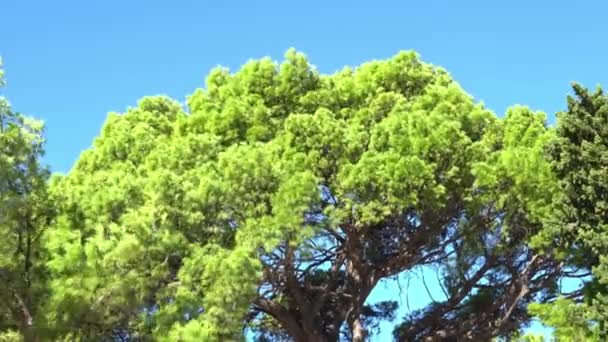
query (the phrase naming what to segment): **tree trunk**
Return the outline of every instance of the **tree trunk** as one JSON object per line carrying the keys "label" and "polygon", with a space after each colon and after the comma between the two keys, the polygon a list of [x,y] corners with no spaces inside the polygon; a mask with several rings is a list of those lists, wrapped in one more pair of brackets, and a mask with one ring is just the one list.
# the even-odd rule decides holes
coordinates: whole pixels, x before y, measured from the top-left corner
{"label": "tree trunk", "polygon": [[367,335],[367,331],[364,327],[362,323],[360,318],[357,318],[352,321],[351,325],[352,339],[353,342],[364,342],[366,339]]}

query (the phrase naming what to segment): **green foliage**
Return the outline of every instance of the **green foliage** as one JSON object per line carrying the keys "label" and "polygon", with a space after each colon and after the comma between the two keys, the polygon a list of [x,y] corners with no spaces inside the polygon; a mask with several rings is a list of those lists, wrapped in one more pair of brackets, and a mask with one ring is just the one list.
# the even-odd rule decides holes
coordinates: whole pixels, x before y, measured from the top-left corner
{"label": "green foliage", "polygon": [[576,301],[563,300],[540,306],[536,310],[546,323],[555,327],[558,335],[561,330],[563,338],[574,329],[590,340],[598,341],[607,339],[606,319],[607,315],[606,294],[606,267],[604,256],[608,251],[608,207],[606,198],[608,179],[608,106],[608,98],[599,87],[593,94],[578,84],[573,84],[574,96],[568,96],[568,109],[558,114],[558,122],[555,139],[548,150],[561,192],[558,198],[554,221],[546,225],[547,236],[572,269],[583,271],[578,273],[585,275],[585,271],[593,271],[593,278],[582,278],[587,282],[581,290],[571,294]]}
{"label": "green foliage", "polygon": [[19,333],[15,331],[9,330],[10,331],[0,332],[0,342],[22,342],[23,340],[23,336]]}
{"label": "green foliage", "polygon": [[[187,98],[187,108],[164,96],[147,97],[124,113],[110,113],[92,147],[84,152],[68,174],[51,177],[40,163],[44,140],[42,123],[12,112],[6,100],[0,100],[0,280],[0,329],[0,341],[41,340],[74,341],[134,340],[151,341],[241,341],[247,328],[261,340],[337,340],[340,336],[360,342],[377,328],[380,320],[394,320],[397,302],[365,303],[377,282],[429,264],[438,268],[446,298],[408,316],[395,332],[396,338],[417,340],[466,336],[470,339],[514,338],[523,341],[543,341],[541,336],[519,334],[534,315],[555,329],[555,340],[601,341],[606,312],[606,274],[608,194],[608,98],[599,90],[592,95],[578,85],[555,131],[547,127],[545,115],[517,105],[499,119],[463,91],[444,70],[422,62],[415,53],[408,52],[321,76],[303,54],[291,49],[280,64],[267,59],[251,60],[235,73],[219,67],[208,75],[205,86]],[[594,270],[594,279],[567,299],[557,297],[563,269]]]}
{"label": "green foliage", "polygon": [[177,103],[163,97],[147,98],[123,114],[111,114],[91,150],[85,151],[70,174],[53,183],[52,192],[62,211],[47,244],[53,256],[48,264],[53,276],[49,320],[59,334],[76,333],[91,339],[123,334],[163,340],[237,339],[252,300],[256,297],[264,269],[259,254],[272,252],[283,240],[296,247],[320,233],[320,224],[305,223],[305,214],[323,203],[320,187],[329,187],[342,204],[323,207],[325,225],[350,220],[361,230],[414,205],[441,212],[443,204],[461,197],[473,180],[470,171],[475,154],[469,152],[494,117],[472,101],[443,71],[420,62],[414,53],[402,53],[387,61],[375,61],[328,76],[319,75],[302,54],[289,50],[280,66],[267,59],[251,61],[233,75],[224,69],[215,69],[207,79],[207,89],[200,89],[188,98],[188,114]]}
{"label": "green foliage", "polygon": [[546,115],[541,112],[532,112],[527,108],[518,106],[508,109],[504,119],[498,122],[484,137],[483,154],[487,156],[485,160],[477,164],[474,171],[476,178],[476,185],[483,190],[481,202],[495,201],[495,205],[504,213],[503,223],[505,233],[512,229],[522,229],[519,217],[525,212],[525,219],[536,224],[533,231],[524,232],[531,239],[527,242],[537,248],[549,248],[545,230],[541,230],[541,223],[553,220],[554,200],[559,194],[559,190],[556,184],[556,177],[552,171],[550,162],[545,158],[544,153],[553,138],[553,132],[546,127]]}
{"label": "green foliage", "polygon": [[550,304],[544,304],[534,303],[529,306],[530,313],[538,317],[545,325],[554,329],[553,335],[554,341],[600,341],[598,334],[597,325],[593,325],[591,322],[588,308],[577,304],[571,300],[563,298],[559,298]]}
{"label": "green foliage", "polygon": [[545,342],[546,340],[544,336],[539,334],[527,333],[529,334],[525,334],[522,336],[517,338],[516,341],[519,342]]}
{"label": "green foliage", "polygon": [[[409,315],[394,333],[400,340],[419,340],[444,336],[468,336],[473,339],[488,340],[494,337],[515,338],[522,327],[532,319],[526,311],[527,303],[551,299],[557,291],[561,268],[551,255],[553,244],[546,236],[552,236],[545,226],[545,222],[554,222],[555,198],[561,194],[550,162],[545,156],[545,150],[553,140],[554,132],[547,127],[544,113],[532,111],[525,107],[517,106],[509,109],[503,119],[491,118],[479,136],[464,153],[470,159],[469,174],[462,172],[456,178],[460,183],[469,182],[465,189],[452,184],[448,187],[460,190],[448,201],[438,198],[433,203],[463,202],[465,208],[457,219],[456,236],[463,235],[451,245],[452,255],[437,263],[442,272],[441,280],[447,300],[434,303]],[[476,317],[469,320],[464,317]]]}
{"label": "green foliage", "polygon": [[[559,122],[557,130],[558,138],[552,148],[551,155],[554,161],[556,172],[559,176],[566,195],[565,201],[564,216],[567,225],[565,235],[572,231],[578,241],[583,241],[596,256],[603,255],[607,249],[606,228],[606,217],[608,217],[608,205],[605,198],[608,184],[608,161],[606,157],[608,150],[608,98],[599,87],[596,92],[591,93],[579,85],[574,84],[573,88],[577,97],[568,97],[568,111],[558,114]],[[597,261],[592,261],[593,266],[597,265]]]}
{"label": "green foliage", "polygon": [[[46,255],[43,245],[45,230],[53,217],[53,209],[46,192],[46,182],[49,172],[38,162],[42,154],[44,140],[42,123],[14,112],[4,98],[0,96],[0,237],[0,294],[0,339],[8,341],[33,340],[45,329],[45,323],[43,317],[38,317],[38,313],[47,294],[45,260]],[[0,85],[4,84],[0,64]]]}

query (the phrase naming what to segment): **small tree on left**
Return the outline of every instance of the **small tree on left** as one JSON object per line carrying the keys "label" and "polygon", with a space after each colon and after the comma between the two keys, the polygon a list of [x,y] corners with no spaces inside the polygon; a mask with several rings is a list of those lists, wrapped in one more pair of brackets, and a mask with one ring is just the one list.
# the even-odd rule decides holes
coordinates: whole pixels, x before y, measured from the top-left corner
{"label": "small tree on left", "polygon": [[[43,235],[52,218],[52,207],[48,199],[46,190],[49,173],[48,169],[41,164],[40,159],[43,154],[44,136],[42,122],[24,116],[12,110],[7,100],[0,93],[0,274],[0,337],[0,341],[38,341],[43,339],[41,335],[44,324],[43,320],[38,318],[39,309],[46,295],[43,242]],[[0,87],[5,85],[0,60]]]}

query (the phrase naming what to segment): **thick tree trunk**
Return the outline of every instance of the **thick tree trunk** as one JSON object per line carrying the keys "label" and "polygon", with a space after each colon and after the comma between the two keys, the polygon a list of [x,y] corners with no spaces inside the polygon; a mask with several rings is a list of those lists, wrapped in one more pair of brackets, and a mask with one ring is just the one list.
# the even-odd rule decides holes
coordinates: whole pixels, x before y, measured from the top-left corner
{"label": "thick tree trunk", "polygon": [[361,230],[354,227],[349,227],[345,229],[347,236],[344,240],[339,256],[327,274],[332,278],[324,284],[319,285],[306,279],[299,279],[295,264],[296,260],[295,250],[289,245],[284,245],[284,258],[271,268],[265,270],[265,275],[268,280],[280,286],[287,299],[284,303],[280,304],[271,299],[259,298],[254,303],[260,310],[275,318],[288,335],[296,342],[335,342],[339,340],[341,326],[346,323],[350,330],[353,342],[363,342],[367,340],[368,333],[361,318],[361,313],[367,298],[379,278],[373,275],[364,254],[365,250],[361,243]]}
{"label": "thick tree trunk", "polygon": [[314,325],[314,320],[309,317],[302,319],[295,315],[282,305],[270,300],[262,298],[259,298],[253,303],[263,311],[275,318],[284,330],[293,338],[295,342],[338,342],[339,329],[326,331],[325,327]]}

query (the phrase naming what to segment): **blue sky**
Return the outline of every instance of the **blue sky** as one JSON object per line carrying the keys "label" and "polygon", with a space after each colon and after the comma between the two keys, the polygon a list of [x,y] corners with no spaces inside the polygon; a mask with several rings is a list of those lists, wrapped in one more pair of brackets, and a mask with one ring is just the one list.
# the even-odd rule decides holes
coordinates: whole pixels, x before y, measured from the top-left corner
{"label": "blue sky", "polygon": [[569,90],[569,81],[576,80],[593,87],[598,83],[607,84],[608,28],[604,23],[608,3],[602,0],[574,2],[561,0],[511,1],[409,1],[405,0],[343,1],[159,1],[155,0],[139,1],[64,1],[1,0],[0,54],[4,59],[8,84],[5,93],[17,110],[44,119],[48,128],[48,161],[56,171],[67,171],[82,149],[89,146],[109,111],[122,111],[144,95],[167,94],[180,100],[202,85],[207,72],[216,65],[224,65],[234,70],[250,58],[266,56],[281,59],[285,50],[294,47],[306,53],[322,72],[329,73],[348,65],[355,65],[373,58],[386,58],[403,49],[415,49],[425,60],[446,67],[467,91],[501,114],[509,104],[520,103],[552,113],[564,107],[564,96]]}
{"label": "blue sky", "polygon": [[109,111],[123,111],[144,95],[167,94],[180,100],[202,85],[207,72],[216,65],[224,65],[234,70],[249,59],[267,56],[279,59],[290,46],[305,52],[322,73],[328,73],[375,58],[386,58],[403,49],[413,49],[419,52],[424,60],[445,67],[466,90],[500,115],[511,104],[525,104],[550,114],[563,108],[570,81],[578,81],[591,88],[599,84],[608,85],[608,27],[605,23],[608,2],[599,0],[574,2],[561,0],[513,1],[388,1],[384,0],[364,1],[154,1],[61,1],[1,0],[0,55],[4,60],[8,84],[4,92],[16,110],[43,119],[47,124],[48,140],[46,160],[55,171],[67,172],[80,152],[90,145]]}

